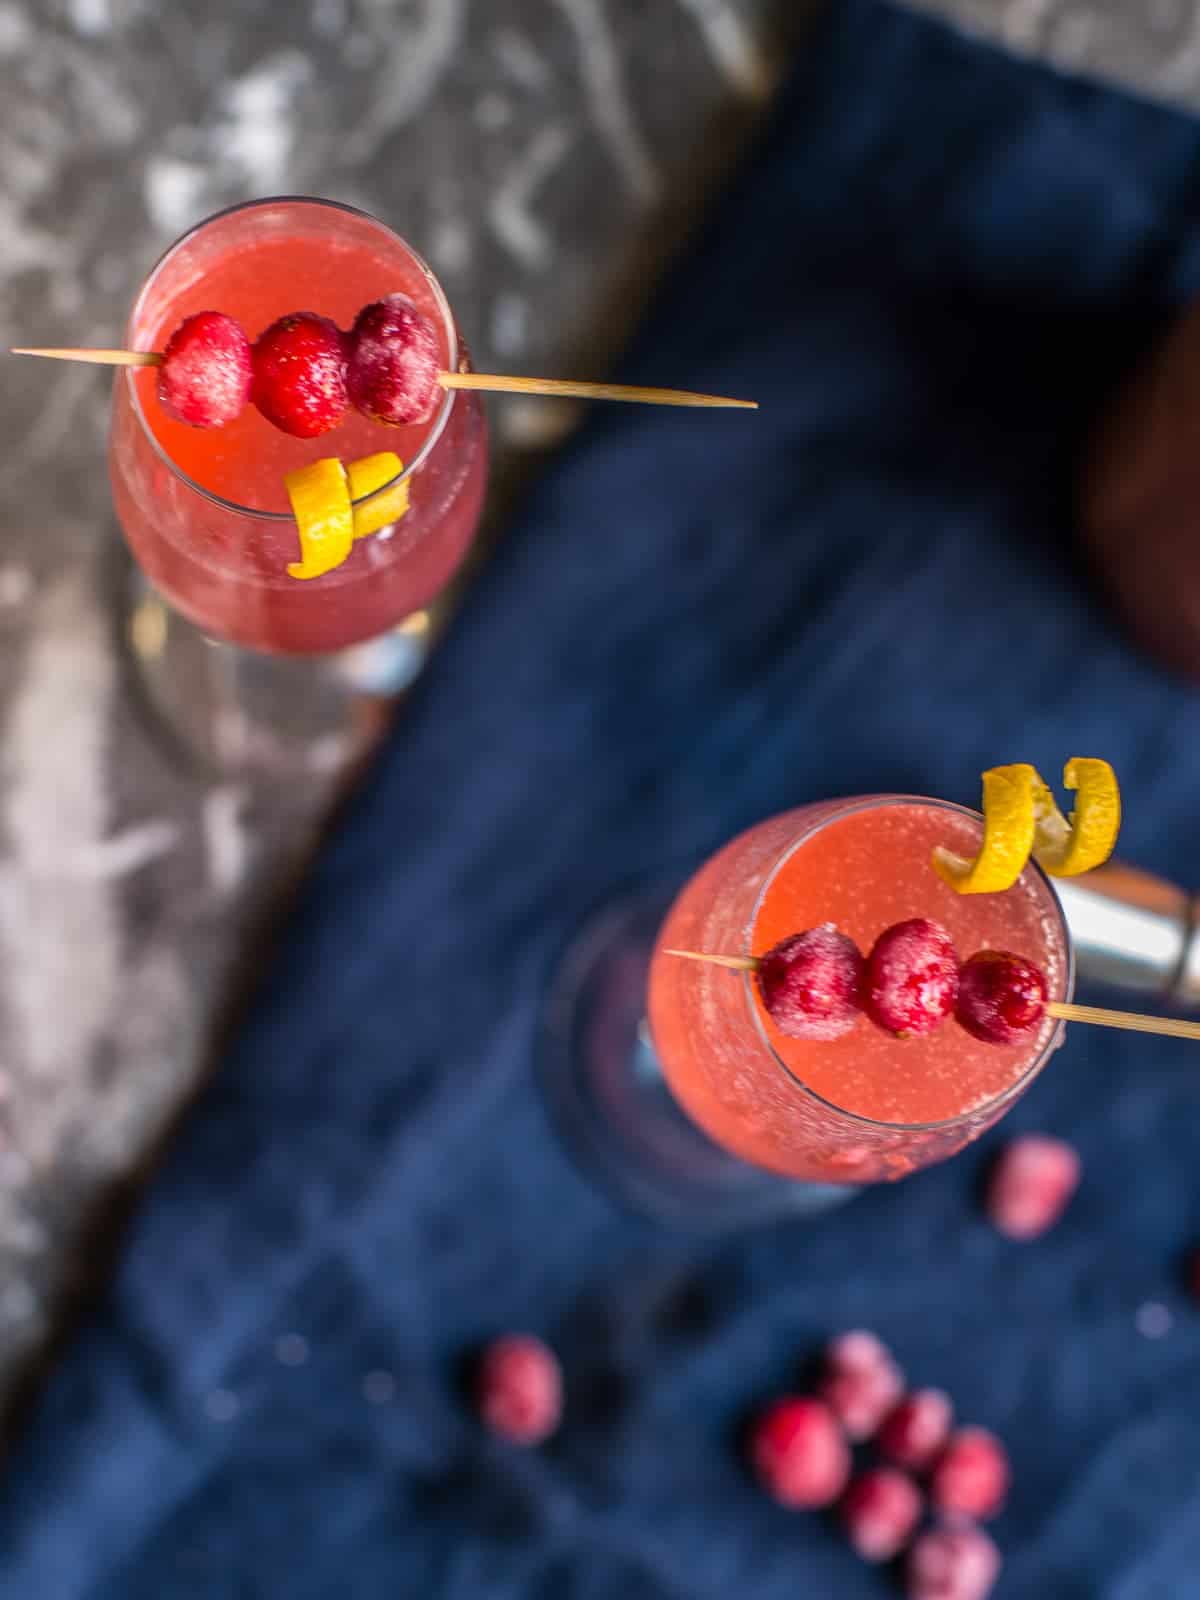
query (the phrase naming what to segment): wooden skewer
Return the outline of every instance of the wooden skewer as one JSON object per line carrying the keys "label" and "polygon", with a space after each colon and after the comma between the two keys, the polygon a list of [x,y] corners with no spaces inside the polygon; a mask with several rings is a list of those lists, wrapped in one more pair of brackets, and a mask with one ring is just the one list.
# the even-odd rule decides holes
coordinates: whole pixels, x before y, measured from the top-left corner
{"label": "wooden skewer", "polygon": [[[493,374],[442,371],[437,374],[437,381],[443,388],[515,393],[689,407],[758,409],[758,402],[672,389]],[[160,353],[106,349],[14,347],[10,353],[112,366],[144,367],[161,365],[163,357]]]}
{"label": "wooden skewer", "polygon": [[758,409],[758,402],[672,389],[492,374],[439,372],[437,381],[445,388],[508,392],[586,399],[693,407]]}
{"label": "wooden skewer", "polygon": [[10,350],[11,354],[37,356],[55,360],[73,361],[112,366],[139,367],[157,366],[163,362],[163,355],[157,352],[141,352],[118,349],[36,348],[15,347]]}
{"label": "wooden skewer", "polygon": [[1059,1020],[1085,1023],[1131,1031],[1200,1040],[1200,1022],[1126,1012],[1069,1003],[1050,1002],[1046,1006],[1047,1014]]}
{"label": "wooden skewer", "polygon": [[746,972],[756,970],[758,962],[751,958],[719,955],[676,949],[665,949],[664,954],[698,962],[718,966],[732,970]]}
{"label": "wooden skewer", "polygon": [[[1157,1035],[1200,1040],[1200,1022],[1121,1011],[1063,1002],[1047,1002],[1045,1009],[1047,1014],[1057,1020],[1083,1023]],[[720,955],[668,948],[664,954],[738,971],[747,972],[756,970],[758,963],[754,958]]]}

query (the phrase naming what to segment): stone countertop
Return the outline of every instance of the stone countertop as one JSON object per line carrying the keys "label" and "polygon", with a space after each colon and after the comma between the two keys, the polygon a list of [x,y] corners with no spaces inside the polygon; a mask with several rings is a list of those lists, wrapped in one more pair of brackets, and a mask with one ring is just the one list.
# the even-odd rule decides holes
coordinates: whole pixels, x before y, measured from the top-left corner
{"label": "stone countertop", "polygon": [[[116,343],[139,280],[176,234],[213,210],[258,194],[314,193],[356,204],[390,222],[425,252],[442,278],[480,366],[552,374],[601,373],[636,317],[645,288],[745,139],[805,33],[820,0],[243,0],[234,8],[203,0],[0,0],[0,343]],[[0,395],[0,662],[0,1414],[14,1406],[52,1339],[98,1276],[145,1170],[205,1073],[227,995],[252,971],[265,910],[311,844],[334,782],[201,781],[177,766],[141,723],[123,680],[108,582],[117,546],[104,466],[108,381],[88,368],[10,365]],[[927,0],[929,8],[1023,49],[1200,107],[1200,0]],[[512,399],[494,407],[497,501],[573,423],[571,407]]]}

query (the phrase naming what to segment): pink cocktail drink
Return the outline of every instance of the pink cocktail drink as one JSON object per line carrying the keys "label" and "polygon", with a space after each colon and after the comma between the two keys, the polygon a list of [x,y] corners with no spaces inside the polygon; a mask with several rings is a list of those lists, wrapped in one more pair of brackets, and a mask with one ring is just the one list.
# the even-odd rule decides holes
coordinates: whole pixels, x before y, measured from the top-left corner
{"label": "pink cocktail drink", "polygon": [[750,975],[667,956],[668,948],[757,957],[788,935],[831,922],[866,951],[885,928],[912,917],[929,917],[946,927],[962,960],[984,947],[1015,951],[1043,969],[1050,1000],[1070,999],[1073,971],[1067,932],[1055,894],[1038,867],[1030,865],[1013,888],[1002,894],[961,896],[939,879],[929,861],[936,845],[973,857],[981,840],[981,817],[955,805],[912,797],[878,796],[806,806],[761,823],[717,852],[684,887],[661,930],[651,968],[648,1014],[658,1060],[678,1104],[717,1144],[753,1165],[806,1182],[853,1184],[896,1178],[951,1155],[997,1120],[1061,1039],[1061,1025],[1048,1018],[1019,1043],[1000,1046],[978,1041],[951,1020],[924,1037],[896,1038],[862,1017],[844,1037],[823,1041],[785,1037],[767,1016]]}
{"label": "pink cocktail drink", "polygon": [[[385,427],[350,409],[337,427],[313,439],[294,438],[271,425],[252,405],[222,429],[196,430],[169,418],[155,400],[156,373],[143,369],[120,372],[115,383],[110,462],[115,505],[130,546],[145,574],[172,605],[209,635],[257,650],[301,654],[333,651],[378,635],[430,602],[454,576],[470,546],[482,507],[487,471],[487,428],[477,394],[448,390],[430,421],[409,427]],[[180,320],[200,310],[219,310],[239,320],[252,340],[280,315],[311,310],[347,328],[363,305],[397,292],[408,296],[438,332],[440,365],[450,371],[467,367],[467,356],[441,288],[425,264],[398,236],[364,213],[317,199],[260,201],[217,215],[182,238],[155,268],[134,306],[126,343],[134,349],[161,349]],[[409,487],[409,511],[387,530],[357,541],[345,564],[317,579],[299,580],[286,573],[300,553],[283,475],[328,455],[348,461],[387,450],[401,458]]]}

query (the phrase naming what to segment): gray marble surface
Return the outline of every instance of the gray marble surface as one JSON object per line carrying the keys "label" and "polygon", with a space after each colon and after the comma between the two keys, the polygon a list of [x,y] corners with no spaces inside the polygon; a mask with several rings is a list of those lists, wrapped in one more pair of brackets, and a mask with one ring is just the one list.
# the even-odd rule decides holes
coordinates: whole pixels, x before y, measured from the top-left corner
{"label": "gray marble surface", "polygon": [[[138,281],[175,234],[215,208],[262,193],[308,191],[372,210],[413,240],[439,270],[481,366],[598,375],[635,318],[645,287],[755,123],[803,36],[819,0],[238,0],[0,0],[0,342],[116,343]],[[96,371],[11,360],[0,393],[0,887],[0,1412],[7,1411],[104,1267],[124,1209],[207,1068],[225,996],[254,969],[260,913],[308,847],[331,792],[328,776],[305,785],[196,780],[145,732],[124,689],[106,585],[114,539],[104,466],[108,382]],[[1200,0],[928,0],[932,8],[1018,47],[1200,106]],[[513,399],[494,408],[498,495],[573,423],[572,409]]]}
{"label": "gray marble surface", "polygon": [[1094,75],[1137,90],[1145,95],[1200,109],[1200,4],[1195,0],[916,0],[915,8],[938,14],[966,29],[997,40],[1016,51],[1037,55],[1066,71]]}

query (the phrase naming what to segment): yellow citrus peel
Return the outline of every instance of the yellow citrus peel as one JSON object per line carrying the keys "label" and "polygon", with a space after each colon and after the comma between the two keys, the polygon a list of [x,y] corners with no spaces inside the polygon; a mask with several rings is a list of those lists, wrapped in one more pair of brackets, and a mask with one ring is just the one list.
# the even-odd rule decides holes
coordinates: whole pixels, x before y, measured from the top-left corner
{"label": "yellow citrus peel", "polygon": [[392,452],[381,452],[346,465],[337,458],[324,458],[285,475],[285,484],[299,533],[301,561],[287,564],[287,573],[294,579],[314,579],[337,568],[348,558],[354,541],[374,533],[403,516],[410,505],[407,480],[378,495],[368,504],[356,507],[353,503],[375,494],[403,471],[401,460]]}
{"label": "yellow citrus peel", "polygon": [[982,774],[984,835],[978,855],[971,861],[939,845],[933,852],[933,866],[943,880],[960,894],[1001,892],[1016,883],[1033,849],[1036,827],[1036,795],[1044,786],[1035,768],[1022,762],[990,769]]}
{"label": "yellow citrus peel", "polygon": [[350,553],[353,540],[353,514],[346,470],[338,458],[325,458],[286,474],[285,483],[300,537],[301,561],[287,564],[287,573],[294,579],[316,578],[340,566]]}
{"label": "yellow citrus peel", "polygon": [[375,494],[403,472],[403,463],[395,453],[386,451],[368,456],[350,464],[348,470],[350,497],[354,503],[353,536],[355,540],[367,536],[400,519],[409,509],[409,485],[407,479],[378,495],[369,505],[357,505],[364,497]]}
{"label": "yellow citrus peel", "polygon": [[1066,763],[1063,774],[1064,787],[1076,794],[1076,803],[1068,821],[1064,819],[1048,789],[1039,797],[1034,857],[1048,874],[1059,877],[1078,876],[1106,862],[1115,847],[1121,823],[1121,797],[1115,772],[1107,761],[1091,758],[1073,758]]}
{"label": "yellow citrus peel", "polygon": [[1075,757],[1064,766],[1064,785],[1077,793],[1077,804],[1069,820],[1063,817],[1050,790],[1032,765],[1020,763],[990,769],[982,776],[984,833],[979,852],[972,861],[939,846],[933,852],[932,863],[940,878],[961,894],[1004,892],[1014,885],[1032,856],[1052,876],[1075,876],[1102,864],[1114,849],[1120,825],[1120,793],[1114,771],[1106,761]]}

